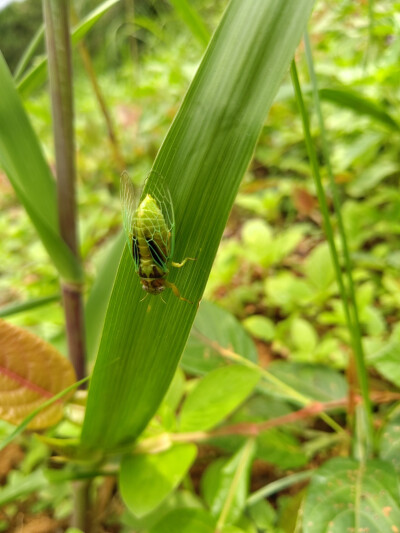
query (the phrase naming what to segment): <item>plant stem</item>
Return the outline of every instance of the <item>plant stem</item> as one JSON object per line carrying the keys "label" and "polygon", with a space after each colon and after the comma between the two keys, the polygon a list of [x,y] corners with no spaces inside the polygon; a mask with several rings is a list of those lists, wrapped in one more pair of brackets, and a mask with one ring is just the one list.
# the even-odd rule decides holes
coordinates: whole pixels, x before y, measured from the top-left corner
{"label": "plant stem", "polygon": [[[220,345],[216,342],[209,339],[194,328],[192,329],[194,337],[195,336],[205,344],[209,346],[216,351],[223,357],[248,367],[258,370],[263,378],[274,385],[282,392],[286,393],[290,398],[304,406],[311,406],[316,402],[304,395],[285,383],[274,375],[258,365],[231,350]],[[345,430],[333,419],[326,413],[320,411],[319,415],[321,419],[335,431],[338,433],[345,433]]]}
{"label": "plant stem", "polygon": [[[101,111],[105,120],[108,138],[111,150],[114,160],[119,172],[125,171],[126,165],[124,159],[121,153],[116,132],[114,126],[108,107],[99,84],[97,78],[89,52],[85,44],[84,38],[78,44],[78,48],[82,61],[84,67],[91,83]],[[72,5],[72,16],[75,24],[78,24],[78,17]]]}
{"label": "plant stem", "polygon": [[[361,329],[354,285],[352,273],[352,265],[343,219],[341,213],[341,204],[337,187],[334,178],[324,120],[321,108],[318,90],[318,84],[313,62],[312,53],[308,33],[306,32],[304,38],[307,62],[313,89],[314,102],[319,124],[322,147],[325,162],[330,184],[335,212],[337,218],[339,234],[342,246],[345,270],[346,274],[351,317],[351,327],[349,332],[353,340],[353,345],[355,349],[355,355],[358,383],[367,382],[366,368],[364,363],[365,359],[364,351],[362,341]],[[360,372],[364,372],[364,377],[360,376]],[[369,394],[367,386],[367,395]]]}
{"label": "plant stem", "polygon": [[[337,251],[326,198],[323,187],[316,155],[311,135],[308,116],[305,107],[302,95],[295,62],[292,60],[291,70],[291,74],[296,97],[303,123],[305,142],[312,172],[317,191],[317,194],[324,222],[324,227],[332,258],[340,293],[342,300],[347,324],[351,337],[356,360],[357,373],[367,421],[368,442],[372,444],[372,438],[373,432],[372,425],[371,404],[369,396],[368,379],[362,348],[361,339],[361,334],[359,330],[355,331],[359,325],[358,317],[355,299],[354,288],[351,276],[351,272],[348,272],[350,279],[350,299],[353,300],[353,318],[350,314],[349,305],[349,300],[343,279],[341,268]],[[345,246],[346,266],[350,268],[347,246]],[[346,240],[343,227],[340,228],[343,233],[345,243]],[[353,325],[355,320],[358,326]],[[338,198],[336,198],[334,203],[338,202]],[[340,211],[340,205],[338,207]]]}
{"label": "plant stem", "polygon": [[71,527],[74,527],[86,532],[89,531],[90,525],[89,520],[88,509],[86,504],[89,499],[90,480],[84,480],[80,481],[76,481],[72,483],[73,489],[73,512],[71,520]]}
{"label": "plant stem", "polygon": [[[76,173],[75,164],[75,152],[73,122],[73,105],[72,72],[69,21],[69,0],[43,0],[50,89],[51,94],[56,165],[58,207],[60,230],[62,237],[76,257],[79,257],[77,230],[75,192]],[[82,297],[82,284],[72,284],[62,281],[62,288],[67,334],[69,356],[74,366],[78,380],[85,376],[85,342]]]}

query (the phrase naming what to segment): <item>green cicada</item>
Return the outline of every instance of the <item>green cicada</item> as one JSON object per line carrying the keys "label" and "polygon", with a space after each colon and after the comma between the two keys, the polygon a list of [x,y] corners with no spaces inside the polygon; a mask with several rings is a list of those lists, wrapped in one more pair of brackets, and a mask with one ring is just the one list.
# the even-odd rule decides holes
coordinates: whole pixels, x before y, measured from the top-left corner
{"label": "green cicada", "polygon": [[186,258],[180,263],[171,262],[174,250],[175,236],[175,223],[173,206],[170,193],[162,178],[151,182],[151,187],[145,187],[145,194],[141,201],[136,201],[134,187],[128,175],[125,171],[121,177],[121,196],[124,228],[128,246],[133,258],[135,269],[141,281],[143,290],[152,295],[157,295],[164,291],[166,287],[170,287],[176,296],[185,301],[189,301],[182,297],[177,287],[166,279],[169,273],[168,266],[180,268],[191,258]]}

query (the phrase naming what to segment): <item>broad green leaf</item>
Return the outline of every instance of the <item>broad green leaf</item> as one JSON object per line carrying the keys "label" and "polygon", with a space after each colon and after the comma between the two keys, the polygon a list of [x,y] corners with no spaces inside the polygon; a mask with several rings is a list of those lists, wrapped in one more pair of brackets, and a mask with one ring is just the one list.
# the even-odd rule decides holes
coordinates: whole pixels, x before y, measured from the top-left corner
{"label": "broad green leaf", "polygon": [[247,398],[259,380],[261,374],[257,371],[240,365],[234,365],[214,370],[204,377],[190,393],[183,404],[180,416],[180,431],[185,432],[207,430],[215,426],[225,418]]}
{"label": "broad green leaf", "polygon": [[209,301],[202,301],[191,331],[184,353],[182,360],[182,366],[187,372],[195,374],[204,374],[216,368],[226,365],[226,360],[217,352],[218,347],[227,348],[247,359],[257,363],[258,356],[254,343],[246,333],[240,323],[232,314]]}
{"label": "broad green leaf", "polygon": [[[5,420],[16,425],[21,423],[27,415],[42,404],[76,381],[74,369],[69,361],[60,354],[53,347],[31,333],[8,323],[0,319],[0,374],[1,378],[0,393],[0,417]],[[49,427],[55,424],[63,417],[63,404],[55,402],[37,415],[29,424],[29,429],[41,429]],[[72,395],[71,391],[67,397]]]}
{"label": "broad green leaf", "polygon": [[394,161],[388,158],[387,160],[381,158],[378,163],[370,165],[355,178],[347,187],[347,191],[350,195],[358,197],[367,194],[367,192],[386,178],[396,174],[399,172],[399,166],[397,161]]}
{"label": "broad green leaf", "polygon": [[335,280],[335,273],[330,253],[328,244],[324,242],[313,249],[312,251],[308,256],[304,268],[304,272],[311,285],[320,291],[326,291],[332,284]]}
{"label": "broad green leaf", "polygon": [[41,490],[48,486],[49,482],[43,470],[42,469],[38,469],[25,476],[18,472],[16,481],[10,475],[6,486],[4,486],[0,492],[0,506],[4,506],[9,503],[17,500],[28,495]]}
{"label": "broad green leaf", "polygon": [[368,351],[368,363],[373,365],[374,368],[383,376],[388,380],[398,386],[400,386],[400,370],[399,366],[400,346],[400,327],[396,326],[389,340],[381,341],[377,339],[366,343]]}
{"label": "broad green leaf", "polygon": [[152,512],[179,484],[196,457],[197,447],[193,444],[180,444],[158,454],[138,455],[127,456],[122,460],[119,477],[119,486],[123,500],[129,509],[135,516],[140,517]]}
{"label": "broad green leaf", "polygon": [[7,175],[17,195],[19,200],[26,210],[55,266],[63,278],[70,281],[80,281],[81,271],[79,263],[68,247],[61,238],[58,225],[55,182],[41,150],[38,140],[34,132],[15,88],[13,80],[2,55],[0,53],[0,163]]}
{"label": "broad green leaf", "polygon": [[255,0],[251,2],[232,0],[210,42],[200,66],[156,159],[147,187],[162,176],[170,191],[175,211],[176,238],[174,259],[179,261],[186,257],[193,257],[197,260],[169,273],[169,279],[193,305],[178,300],[170,290],[166,291],[164,299],[153,297],[141,302],[143,291],[135,273],[130,252],[125,248],[119,267],[108,308],[102,337],[90,387],[86,414],[82,434],[82,445],[88,448],[111,449],[138,436],[156,411],[170,383],[190,332],[197,309],[197,303],[201,298],[241,179],[249,163],[267,113],[305,27],[313,4],[312,0],[287,0],[284,4],[279,0]]}
{"label": "broad green leaf", "polygon": [[171,533],[175,531],[181,533],[215,533],[215,520],[207,511],[200,509],[185,509],[183,508],[172,511],[160,520],[161,521],[151,528],[150,533]]}
{"label": "broad green leaf", "polygon": [[303,452],[299,442],[295,437],[278,429],[274,428],[260,434],[256,440],[257,444],[256,457],[275,465],[282,469],[298,468],[307,464],[307,455]]}
{"label": "broad green leaf", "polygon": [[121,523],[128,527],[128,531],[148,531],[157,524],[161,523],[164,517],[165,517],[170,513],[178,509],[204,509],[204,506],[199,497],[191,491],[189,491],[181,488],[172,492],[167,497],[159,506],[150,513],[145,515],[140,518],[137,517],[127,510],[121,518]]}
{"label": "broad green leaf", "polygon": [[204,498],[208,505],[213,516],[221,518],[222,512],[225,518],[222,524],[230,524],[235,523],[242,513],[245,506],[248,493],[250,473],[251,466],[255,449],[254,441],[249,440],[244,445],[234,456],[229,459],[218,459],[208,467],[202,478],[202,483],[201,487]]}
{"label": "broad green leaf", "polygon": [[243,325],[248,332],[252,335],[257,338],[268,342],[274,339],[275,333],[275,327],[273,321],[263,316],[259,315],[254,315],[247,318],[243,321]]}
{"label": "broad green leaf", "polygon": [[302,318],[295,318],[291,321],[290,328],[290,333],[292,342],[294,346],[299,352],[307,354],[309,356],[311,356],[316,347],[318,340],[317,334],[314,328],[310,322]]}
{"label": "broad green leaf", "polygon": [[284,312],[288,313],[299,308],[299,306],[307,306],[313,298],[314,292],[307,281],[296,276],[291,272],[284,271],[277,273],[272,277],[268,277],[265,282],[266,299],[269,305],[281,307]]}
{"label": "broad green leaf", "polygon": [[[35,89],[46,80],[47,72],[47,57],[45,56],[31,68],[18,84],[18,90],[21,96],[25,98]],[[114,5],[120,0],[106,0],[86,16],[71,32],[71,40],[73,44],[78,43],[101,17]]]}
{"label": "broad green leaf", "polygon": [[261,500],[249,506],[248,505],[247,510],[259,530],[266,530],[267,532],[270,530],[272,531],[273,526],[276,520],[276,511],[272,505],[266,500]]}
{"label": "broad green leaf", "polygon": [[392,465],[397,473],[398,475],[400,472],[400,415],[396,415],[391,417],[382,430],[380,438],[379,457]]}
{"label": "broad green leaf", "polygon": [[313,475],[308,491],[304,506],[303,527],[304,533],[342,533],[346,531],[368,531],[368,533],[389,533],[397,531],[400,523],[400,513],[399,500],[400,494],[398,477],[390,464],[382,461],[368,461],[365,465],[354,460],[346,458],[336,458],[328,461]]}
{"label": "broad green leaf", "polygon": [[271,248],[273,243],[273,236],[271,227],[263,220],[259,219],[252,219],[244,223],[241,231],[242,239],[248,261],[267,267],[274,263],[275,257]]}
{"label": "broad green leaf", "polygon": [[[287,432],[284,429],[272,428],[268,430],[260,433],[256,438],[256,445],[255,457],[277,466],[282,469],[297,468],[307,463],[307,456],[303,450],[301,444],[291,433]],[[259,423],[271,419],[286,415],[293,412],[293,407],[287,403],[271,398],[266,401],[265,396],[259,394],[253,396],[244,403],[242,407],[235,411],[229,422],[230,424],[253,423]],[[210,442],[219,448],[231,454],[236,452],[244,443],[245,437],[238,435],[223,436],[225,437],[220,436],[212,439]]]}
{"label": "broad green leaf", "polygon": [[383,106],[348,89],[337,89],[325,88],[319,90],[319,94],[322,99],[338,104],[342,107],[346,107],[352,110],[359,115],[364,114],[369,116],[379,122],[390,128],[398,131],[400,127],[398,123],[386,110]]}
{"label": "broad green leaf", "polygon": [[[302,395],[316,401],[327,402],[345,398],[347,394],[347,383],[343,375],[336,370],[320,365],[302,364],[283,361],[277,361],[268,366],[268,371]],[[259,390],[268,394],[293,400],[291,396],[287,394],[276,386],[264,380],[258,387]]]}

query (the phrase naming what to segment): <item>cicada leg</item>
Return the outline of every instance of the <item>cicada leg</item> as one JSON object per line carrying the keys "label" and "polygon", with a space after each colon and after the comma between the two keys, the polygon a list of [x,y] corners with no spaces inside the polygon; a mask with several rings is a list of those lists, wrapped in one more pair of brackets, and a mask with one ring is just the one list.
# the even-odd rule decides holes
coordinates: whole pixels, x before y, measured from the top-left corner
{"label": "cicada leg", "polygon": [[172,261],[171,264],[172,266],[176,268],[180,268],[189,260],[195,261],[197,259],[195,258],[186,257],[182,262],[178,263]]}
{"label": "cicada leg", "polygon": [[166,280],[165,281],[165,286],[170,287],[173,292],[180,300],[185,301],[191,304],[194,304],[191,301],[181,296],[181,295],[176,285]]}

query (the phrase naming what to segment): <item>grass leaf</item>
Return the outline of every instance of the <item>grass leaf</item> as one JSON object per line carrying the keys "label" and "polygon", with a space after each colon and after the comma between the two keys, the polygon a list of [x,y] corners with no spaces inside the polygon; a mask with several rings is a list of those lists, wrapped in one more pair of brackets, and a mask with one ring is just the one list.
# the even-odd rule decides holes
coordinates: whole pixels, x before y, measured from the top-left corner
{"label": "grass leaf", "polygon": [[62,239],[59,231],[56,198],[56,184],[45,160],[37,138],[23,107],[10,73],[2,55],[0,53],[0,161],[20,201],[25,208],[56,268],[64,279],[70,281],[79,281],[81,276],[81,268],[75,257]]}
{"label": "grass leaf", "polygon": [[267,113],[305,27],[313,4],[312,0],[302,1],[258,0],[251,2],[233,0],[229,5],[210,43],[203,60],[157,157],[149,180],[157,180],[161,174],[169,188],[175,209],[176,237],[174,260],[179,261],[186,257],[197,258],[169,276],[169,280],[177,285],[182,295],[196,303],[192,305],[177,299],[171,291],[166,291],[164,301],[154,296],[142,302],[143,293],[129,251],[125,248],[119,267],[108,308],[102,338],[89,392],[87,410],[82,433],[82,446],[110,450],[137,437],[154,414],[171,381],[186,342],[216,254],[222,234],[242,177],[250,161]]}

